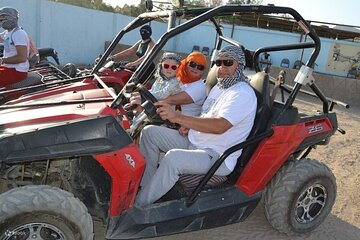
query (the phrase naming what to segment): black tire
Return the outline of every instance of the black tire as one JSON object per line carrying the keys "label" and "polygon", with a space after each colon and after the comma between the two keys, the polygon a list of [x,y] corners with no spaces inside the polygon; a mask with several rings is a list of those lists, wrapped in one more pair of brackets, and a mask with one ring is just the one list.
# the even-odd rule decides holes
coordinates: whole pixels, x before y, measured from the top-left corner
{"label": "black tire", "polygon": [[329,168],[324,164],[315,160],[305,159],[301,159],[297,161],[290,161],[282,167],[269,184],[265,193],[264,204],[266,217],[271,225],[279,231],[288,235],[295,235],[309,232],[314,229],[322,223],[330,212],[335,201],[336,195],[336,181],[335,177]]}
{"label": "black tire", "polygon": [[50,240],[54,239],[91,240],[94,238],[93,227],[93,223],[90,215],[85,205],[71,193],[62,190],[58,188],[44,185],[39,185],[35,186],[27,186],[13,189],[5,193],[0,195],[0,239],[7,239],[11,240],[20,239],[45,239]]}

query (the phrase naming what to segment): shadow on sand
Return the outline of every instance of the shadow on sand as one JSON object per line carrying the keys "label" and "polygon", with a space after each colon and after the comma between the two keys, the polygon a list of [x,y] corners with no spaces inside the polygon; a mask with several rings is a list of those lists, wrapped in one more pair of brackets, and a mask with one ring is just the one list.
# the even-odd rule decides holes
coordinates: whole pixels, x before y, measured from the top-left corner
{"label": "shadow on sand", "polygon": [[[360,235],[360,230],[352,225],[342,220],[331,214],[327,218],[323,224],[309,234],[302,235],[295,237],[294,236],[290,237],[283,234],[273,229],[266,219],[263,212],[262,206],[260,204],[254,211],[249,218],[242,222],[217,228],[173,235],[154,238],[150,238],[153,240],[181,240],[185,239],[198,240],[245,240],[303,240],[303,239],[310,240],[337,240],[341,239],[352,240],[358,240]],[[95,240],[104,240],[104,229],[98,221],[95,225]]]}

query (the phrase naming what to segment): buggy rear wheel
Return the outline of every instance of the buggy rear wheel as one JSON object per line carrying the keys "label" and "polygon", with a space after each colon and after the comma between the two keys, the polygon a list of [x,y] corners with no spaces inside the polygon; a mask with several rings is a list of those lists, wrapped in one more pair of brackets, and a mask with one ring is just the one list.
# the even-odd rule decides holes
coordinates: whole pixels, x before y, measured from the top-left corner
{"label": "buggy rear wheel", "polygon": [[39,239],[54,240],[64,240],[68,239],[81,240],[89,240],[93,239],[93,225],[92,220],[84,204],[70,193],[55,187],[40,185],[37,186],[29,186],[13,189],[1,195],[0,196],[0,239],[11,240]]}
{"label": "buggy rear wheel", "polygon": [[330,169],[324,164],[316,160],[304,159],[297,161],[290,161],[279,170],[268,186],[266,190],[264,202],[266,216],[269,222],[275,229],[288,235],[294,235],[311,231],[321,224],[330,212],[335,201],[336,195],[336,181],[334,176]]}

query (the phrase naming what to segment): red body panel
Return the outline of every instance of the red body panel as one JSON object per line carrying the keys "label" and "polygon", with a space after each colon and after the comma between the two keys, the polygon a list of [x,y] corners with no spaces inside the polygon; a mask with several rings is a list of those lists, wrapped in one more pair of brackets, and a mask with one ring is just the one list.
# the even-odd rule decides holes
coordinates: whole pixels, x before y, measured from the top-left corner
{"label": "red body panel", "polygon": [[141,153],[137,147],[133,143],[131,145],[118,151],[94,156],[94,157],[104,168],[108,173],[112,179],[112,187],[110,205],[109,211],[110,217],[114,216],[118,216],[125,210],[131,207],[135,199],[137,192],[145,167],[145,161]]}
{"label": "red body panel", "polygon": [[[92,89],[96,89],[98,88],[95,82],[91,81],[92,82],[80,82],[68,84],[47,89],[30,94],[25,95],[17,99],[11,101],[6,104],[15,104],[28,102],[36,100],[44,99],[57,95],[64,93],[72,92],[77,91],[82,91]],[[55,100],[51,98],[53,102]]]}
{"label": "red body panel", "polygon": [[332,131],[333,128],[328,118],[324,118],[300,123],[292,126],[273,126],[274,133],[271,137],[262,141],[258,146],[236,183],[239,188],[247,194],[251,195],[264,189],[267,184],[287,159],[306,138],[322,133]]}
{"label": "red body panel", "polygon": [[[106,83],[117,83],[123,86],[125,85],[131,76],[132,76],[133,72],[124,70],[125,71],[116,71],[116,72],[109,70],[111,69],[104,68],[102,68],[98,71],[102,73],[101,75],[101,79]],[[102,75],[106,74],[105,75],[105,76]]]}
{"label": "red body panel", "polygon": [[[2,124],[9,128],[14,127],[54,122],[71,120],[83,118],[88,116],[110,114],[116,117],[118,112],[117,110],[106,108],[111,104],[111,100],[107,102],[91,103],[83,103],[67,105],[58,105],[36,108],[35,107],[31,108],[9,109],[1,111],[0,120],[0,124]],[[53,101],[68,100],[78,100],[87,99],[106,98],[111,97],[105,89],[91,89],[80,92],[68,92],[42,98],[36,100],[47,102],[50,97]],[[30,101],[27,103],[34,103],[37,101]],[[103,108],[107,109],[105,114]]]}
{"label": "red body panel", "polygon": [[[63,93],[70,92],[87,90],[92,89],[99,89],[98,83],[95,79],[91,78],[87,78],[80,82],[75,82],[64,85],[52,87],[47,89],[30,94],[27,94],[19,98],[24,92],[19,92],[13,93],[7,97],[10,99],[15,99],[10,102],[10,104],[23,103],[29,101],[56,95]],[[108,83],[112,83],[117,84],[121,86],[124,86],[131,76],[133,72],[125,71],[121,71],[115,72],[105,68],[103,68],[99,71],[101,75],[100,77],[103,82]]]}

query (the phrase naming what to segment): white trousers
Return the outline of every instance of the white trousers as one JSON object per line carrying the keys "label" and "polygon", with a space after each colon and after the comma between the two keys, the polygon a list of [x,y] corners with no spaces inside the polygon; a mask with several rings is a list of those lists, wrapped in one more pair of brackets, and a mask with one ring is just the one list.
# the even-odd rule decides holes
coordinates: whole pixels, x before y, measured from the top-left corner
{"label": "white trousers", "polygon": [[[181,174],[205,174],[219,157],[220,155],[210,149],[196,149],[187,138],[180,135],[177,130],[167,128],[153,125],[149,125],[142,130],[140,140],[140,149],[145,158],[146,166],[144,174],[141,183],[142,188],[136,199],[136,204],[140,206],[148,205],[156,201],[169,191],[175,184]],[[228,175],[231,171],[226,166],[224,162],[214,174],[224,176]],[[160,153],[165,151],[165,155],[161,160]]]}

